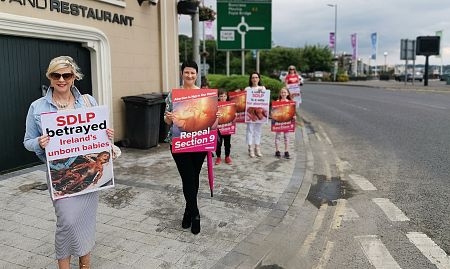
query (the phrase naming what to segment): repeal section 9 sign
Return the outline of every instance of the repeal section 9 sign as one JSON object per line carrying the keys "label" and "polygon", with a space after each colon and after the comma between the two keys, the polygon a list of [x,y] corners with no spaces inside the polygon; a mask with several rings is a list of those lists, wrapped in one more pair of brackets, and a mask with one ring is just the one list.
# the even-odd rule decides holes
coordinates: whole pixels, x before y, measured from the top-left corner
{"label": "repeal section 9 sign", "polygon": [[265,49],[271,49],[271,0],[217,0],[217,37],[219,50],[242,50]]}

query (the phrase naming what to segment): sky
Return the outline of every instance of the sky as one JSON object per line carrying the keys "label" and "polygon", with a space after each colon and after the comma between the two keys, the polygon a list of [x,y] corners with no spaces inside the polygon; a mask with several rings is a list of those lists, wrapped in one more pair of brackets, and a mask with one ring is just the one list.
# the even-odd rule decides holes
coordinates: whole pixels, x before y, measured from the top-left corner
{"label": "sky", "polygon": [[[368,64],[371,53],[371,43],[370,34],[377,31],[378,39],[377,64],[384,65],[385,61],[387,65],[404,64],[405,60],[400,60],[400,39],[406,39],[415,40],[417,36],[435,35],[436,31],[442,30],[441,47],[442,57],[429,56],[429,63],[435,65],[450,64],[450,0],[314,0],[272,0],[272,39],[275,46],[292,47],[303,47],[307,45],[328,45],[329,33],[334,32],[335,22],[335,9],[326,4],[337,4],[337,53],[351,53],[351,34],[356,33],[358,38],[358,56],[364,63]],[[191,23],[190,16],[179,15],[179,33],[191,36]],[[216,11],[216,0],[203,0],[205,5],[211,7]],[[425,64],[425,56],[416,56],[416,64]],[[374,65],[374,59],[370,63]]]}

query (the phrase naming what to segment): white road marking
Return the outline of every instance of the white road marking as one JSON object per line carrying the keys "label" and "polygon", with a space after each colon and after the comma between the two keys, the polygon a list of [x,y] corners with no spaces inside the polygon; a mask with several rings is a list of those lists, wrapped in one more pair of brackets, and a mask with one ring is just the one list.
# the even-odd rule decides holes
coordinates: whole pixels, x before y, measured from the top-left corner
{"label": "white road marking", "polygon": [[408,239],[421,251],[423,255],[427,257],[430,262],[434,264],[437,268],[442,269],[450,269],[450,256],[447,255],[444,250],[443,250],[431,239],[425,234],[418,232],[408,232],[407,235]]}
{"label": "white road marking", "polygon": [[321,258],[318,264],[313,268],[316,269],[321,269],[326,268],[327,265],[333,249],[334,247],[334,242],[328,241],[327,242],[325,249]]}
{"label": "white road marking", "polygon": [[440,106],[427,104],[423,103],[415,102],[410,102],[412,101],[406,103],[417,105],[433,108],[438,109],[445,110],[448,108],[446,107]]}
{"label": "white road marking", "polygon": [[391,221],[409,221],[409,218],[405,216],[403,212],[395,205],[388,199],[384,198],[373,198],[372,201],[376,203],[382,210]]}
{"label": "white road marking", "polygon": [[350,174],[349,176],[359,187],[361,189],[365,191],[370,191],[377,190],[377,189],[370,181],[363,177],[359,175],[354,174]]}
{"label": "white road marking", "polygon": [[360,218],[356,211],[352,208],[347,206],[345,209],[345,212],[343,218],[344,221],[349,221],[356,220]]}
{"label": "white road marking", "polygon": [[333,218],[332,227],[332,229],[336,229],[340,228],[343,217],[345,213],[346,206],[347,200],[343,199],[338,199],[335,211]]}
{"label": "white road marking", "polygon": [[371,264],[377,269],[401,269],[401,268],[394,259],[389,252],[380,239],[375,235],[367,235],[363,236],[354,236],[359,242],[365,255],[368,259]]}
{"label": "white road marking", "polygon": [[344,103],[341,103],[352,107],[353,107],[366,111],[368,111],[368,109],[364,107],[352,104],[342,102]]}

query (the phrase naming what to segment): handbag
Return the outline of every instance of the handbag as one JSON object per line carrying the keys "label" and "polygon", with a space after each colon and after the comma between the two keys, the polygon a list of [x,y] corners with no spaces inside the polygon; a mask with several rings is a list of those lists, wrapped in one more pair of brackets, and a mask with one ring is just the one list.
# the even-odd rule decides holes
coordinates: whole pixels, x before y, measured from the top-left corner
{"label": "handbag", "polygon": [[[119,147],[112,143],[111,142],[112,150],[112,156],[113,160],[117,159],[121,155],[121,151]],[[84,103],[86,107],[92,107],[92,105],[88,97],[88,94],[83,94],[82,96]]]}

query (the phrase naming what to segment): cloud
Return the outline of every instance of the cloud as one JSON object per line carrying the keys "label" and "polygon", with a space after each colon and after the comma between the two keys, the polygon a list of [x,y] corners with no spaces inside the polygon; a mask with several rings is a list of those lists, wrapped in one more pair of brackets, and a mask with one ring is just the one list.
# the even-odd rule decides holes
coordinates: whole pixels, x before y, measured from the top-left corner
{"label": "cloud", "polygon": [[[400,58],[400,39],[414,39],[418,36],[427,35],[434,35],[437,30],[444,30],[441,42],[443,56],[442,60],[444,64],[450,64],[450,6],[447,0],[414,1],[408,0],[336,0],[332,1],[322,0],[272,0],[272,39],[276,45],[291,47],[302,47],[306,44],[316,44],[327,45],[329,33],[334,31],[334,8],[326,4],[337,4],[337,44],[338,52],[351,52],[350,34],[357,32],[359,57],[368,64],[368,58],[371,53],[370,33],[378,32],[378,63],[384,61],[383,53],[388,52],[388,60],[389,64],[404,63]],[[191,22],[189,16],[181,16],[180,23],[180,32],[191,36]],[[442,59],[431,56],[429,64],[440,64]],[[204,0],[205,4],[216,9],[216,0]],[[425,61],[425,57],[418,55],[416,63],[422,65]]]}

